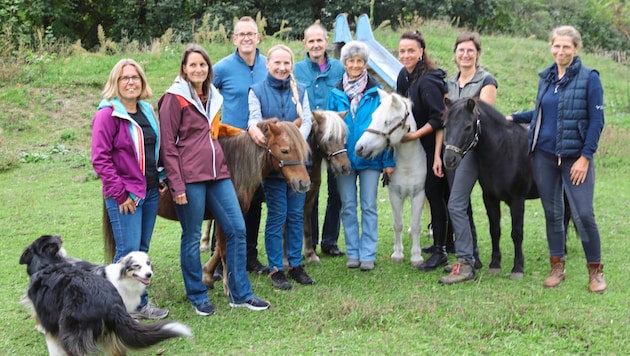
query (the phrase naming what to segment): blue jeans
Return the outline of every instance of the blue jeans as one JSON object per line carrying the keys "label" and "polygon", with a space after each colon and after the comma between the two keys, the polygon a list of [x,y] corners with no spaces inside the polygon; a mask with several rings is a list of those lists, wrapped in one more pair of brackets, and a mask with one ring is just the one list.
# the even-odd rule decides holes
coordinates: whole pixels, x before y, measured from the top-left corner
{"label": "blue jeans", "polygon": [[[376,258],[376,251],[378,236],[377,201],[377,196],[380,171],[372,169],[358,170],[360,171],[353,170],[349,175],[337,177],[338,189],[342,203],[341,218],[344,228],[346,249],[348,259],[354,259],[364,262],[373,262]],[[359,190],[361,213],[361,232],[359,232],[359,223],[357,211],[358,206],[357,201],[357,177],[359,180]]]}
{"label": "blue jeans", "polygon": [[214,181],[210,181],[186,184],[186,195],[188,203],[184,205],[175,205],[176,211],[182,227],[180,254],[180,262],[187,296],[193,305],[198,305],[208,300],[207,289],[202,281],[202,266],[200,256],[200,241],[203,218],[205,207],[211,211],[216,223],[220,225],[224,232],[226,240],[226,256],[228,284],[231,299],[233,303],[241,303],[249,301],[253,296],[250,282],[245,269],[246,250],[245,243],[245,225],[239,203],[232,183],[230,179],[225,179]]}
{"label": "blue jeans", "polygon": [[563,258],[565,254],[564,204],[563,193],[567,196],[571,211],[571,215],[581,239],[587,262],[592,263],[601,262],[601,245],[600,236],[594,215],[593,204],[595,177],[595,165],[592,159],[589,165],[585,182],[579,185],[574,185],[570,179],[570,169],[578,158],[562,158],[560,166],[556,156],[536,150],[532,156],[532,165],[534,177],[540,196],[545,215],[547,238],[550,256]]}
{"label": "blue jeans", "polygon": [[[111,197],[105,199],[105,204],[109,217],[115,241],[116,251],[113,261],[115,263],[121,258],[131,252],[137,251],[148,252],[157,214],[159,199],[158,187],[147,190],[145,198],[140,200],[134,214],[121,214],[117,202]],[[147,292],[142,295],[140,306],[142,307],[147,304]]]}
{"label": "blue jeans", "polygon": [[[321,244],[322,248],[327,247],[334,247],[338,245],[338,238],[340,230],[340,218],[341,202],[338,191],[336,178],[331,169],[327,170],[328,177],[327,184],[328,196],[324,221],[322,232]],[[319,239],[318,240],[319,226],[318,222],[319,214],[318,210],[319,202],[319,196],[317,196],[312,211],[312,218],[311,222],[312,232],[312,243],[314,248],[317,246]]]}
{"label": "blue jeans", "polygon": [[267,208],[267,217],[265,229],[265,245],[267,253],[270,271],[283,270],[283,250],[282,246],[283,230],[283,226],[285,229],[285,245],[289,267],[297,267],[302,265],[303,229],[303,211],[305,199],[305,193],[295,193],[283,178],[269,177],[263,181],[263,186]]}

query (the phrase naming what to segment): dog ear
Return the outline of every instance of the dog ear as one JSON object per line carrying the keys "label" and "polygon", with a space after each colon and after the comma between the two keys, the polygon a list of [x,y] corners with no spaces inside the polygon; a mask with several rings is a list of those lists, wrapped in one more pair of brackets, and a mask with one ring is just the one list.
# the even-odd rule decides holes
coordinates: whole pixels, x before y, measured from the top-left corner
{"label": "dog ear", "polygon": [[31,263],[33,259],[34,255],[31,246],[30,246],[26,248],[20,258],[19,263],[20,264],[25,264],[27,265]]}

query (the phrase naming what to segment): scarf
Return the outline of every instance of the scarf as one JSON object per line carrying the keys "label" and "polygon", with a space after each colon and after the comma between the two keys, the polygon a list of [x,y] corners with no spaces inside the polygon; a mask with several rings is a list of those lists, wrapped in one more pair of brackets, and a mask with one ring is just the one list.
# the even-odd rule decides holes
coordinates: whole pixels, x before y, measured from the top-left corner
{"label": "scarf", "polygon": [[351,104],[350,106],[351,110],[352,116],[355,117],[358,106],[364,92],[366,88],[368,80],[368,74],[365,68],[359,77],[353,80],[350,80],[346,71],[343,75],[343,89],[346,94],[350,98]]}

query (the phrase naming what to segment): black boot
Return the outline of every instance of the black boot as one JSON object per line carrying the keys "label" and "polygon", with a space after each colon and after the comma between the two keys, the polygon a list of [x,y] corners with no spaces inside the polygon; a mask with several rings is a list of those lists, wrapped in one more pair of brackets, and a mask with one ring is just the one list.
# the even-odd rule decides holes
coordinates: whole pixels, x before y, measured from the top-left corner
{"label": "black boot", "polygon": [[432,271],[439,267],[448,264],[448,257],[445,246],[434,246],[434,250],[433,254],[429,258],[429,259],[419,266],[418,265],[418,269],[425,272]]}

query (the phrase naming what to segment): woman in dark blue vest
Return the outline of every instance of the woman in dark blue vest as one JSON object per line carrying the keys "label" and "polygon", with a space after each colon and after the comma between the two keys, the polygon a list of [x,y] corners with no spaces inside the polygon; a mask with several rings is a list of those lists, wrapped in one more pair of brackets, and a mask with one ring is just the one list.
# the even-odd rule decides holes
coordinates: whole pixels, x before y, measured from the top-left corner
{"label": "woman in dark blue vest", "polygon": [[[267,218],[265,230],[265,244],[270,270],[270,277],[273,287],[284,290],[290,289],[291,285],[284,274],[282,241],[283,235],[283,226],[285,229],[285,245],[289,267],[288,276],[301,284],[313,284],[314,282],[304,270],[302,263],[303,231],[303,209],[306,193],[295,193],[281,175],[272,173],[262,182],[267,208]],[[285,45],[277,45],[268,50],[266,66],[269,72],[265,80],[251,86],[248,99],[249,111],[248,131],[253,140],[259,145],[265,145],[265,137],[256,124],[264,118],[275,117],[282,121],[294,121],[299,118],[303,119],[299,130],[306,141],[311,130],[311,113],[307,94],[303,85],[297,83],[292,75],[294,60],[293,52]]]}
{"label": "woman in dark blue vest", "polygon": [[603,88],[597,71],[583,65],[577,54],[582,44],[580,33],[572,26],[560,26],[551,32],[551,53],[555,62],[541,72],[535,109],[527,112],[515,114],[506,118],[521,123],[530,123],[529,148],[531,155],[534,178],[539,191],[545,215],[548,246],[550,254],[551,271],[542,286],[549,288],[557,287],[565,278],[565,234],[563,220],[564,212],[563,191],[568,199],[572,215],[586,255],[590,292],[603,293],[607,287],[604,279],[601,258],[600,234],[594,217],[593,204],[595,178],[594,156],[604,124],[603,99]]}

